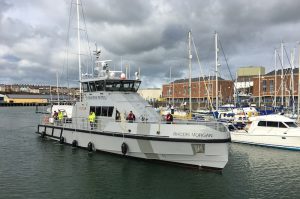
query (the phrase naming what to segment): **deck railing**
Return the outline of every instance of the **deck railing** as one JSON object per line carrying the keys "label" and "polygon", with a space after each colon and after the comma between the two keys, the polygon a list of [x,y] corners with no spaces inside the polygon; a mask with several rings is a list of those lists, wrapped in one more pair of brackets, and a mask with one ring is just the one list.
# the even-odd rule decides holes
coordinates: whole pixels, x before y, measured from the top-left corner
{"label": "deck railing", "polygon": [[[40,124],[57,126],[66,128],[81,129],[95,131],[103,131],[106,122],[112,121],[114,120],[106,119],[108,120],[102,119],[96,119],[94,123],[91,123],[88,119],[83,117],[71,118],[63,118],[63,120],[56,120],[53,118],[48,116],[44,116]],[[138,123],[147,124],[158,124],[158,129],[161,129],[161,125],[166,125],[164,124],[171,125],[199,125],[203,126],[222,132],[228,132],[228,128],[227,127],[223,122],[209,121],[203,121],[199,122],[190,120],[176,120],[172,122],[171,123],[164,120],[160,120],[156,122],[142,121],[133,121],[119,120],[114,121],[120,123],[121,128],[127,132],[126,124],[133,123],[135,123],[140,124]]]}

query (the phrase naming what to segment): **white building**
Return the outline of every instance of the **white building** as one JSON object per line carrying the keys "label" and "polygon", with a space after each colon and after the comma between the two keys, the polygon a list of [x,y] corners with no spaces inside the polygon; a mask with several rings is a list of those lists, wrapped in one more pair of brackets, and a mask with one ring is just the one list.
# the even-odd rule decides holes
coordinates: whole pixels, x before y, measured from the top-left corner
{"label": "white building", "polygon": [[150,102],[154,102],[158,100],[160,97],[161,99],[162,93],[162,88],[140,88],[138,91],[139,94],[146,100]]}

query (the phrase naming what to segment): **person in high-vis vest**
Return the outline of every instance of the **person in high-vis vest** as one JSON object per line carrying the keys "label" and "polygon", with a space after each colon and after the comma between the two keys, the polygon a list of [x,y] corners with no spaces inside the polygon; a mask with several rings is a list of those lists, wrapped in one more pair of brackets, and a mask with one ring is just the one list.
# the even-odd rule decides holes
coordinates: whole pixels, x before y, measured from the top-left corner
{"label": "person in high-vis vest", "polygon": [[92,111],[91,111],[88,118],[90,123],[91,129],[92,130],[93,130],[95,126],[95,122],[96,116],[94,112]]}
{"label": "person in high-vis vest", "polygon": [[63,119],[63,114],[59,109],[58,116],[59,124],[62,125]]}

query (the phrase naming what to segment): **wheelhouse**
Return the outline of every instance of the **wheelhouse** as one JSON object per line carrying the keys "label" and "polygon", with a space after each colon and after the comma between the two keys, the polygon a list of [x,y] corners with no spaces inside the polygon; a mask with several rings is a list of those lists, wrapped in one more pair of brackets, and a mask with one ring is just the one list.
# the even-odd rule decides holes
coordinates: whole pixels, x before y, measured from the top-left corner
{"label": "wheelhouse", "polygon": [[121,80],[111,79],[107,79],[105,80],[91,80],[83,82],[82,83],[82,88],[83,92],[89,92],[106,91],[110,91],[129,92],[137,92],[138,89],[141,83],[141,81],[139,80]]}

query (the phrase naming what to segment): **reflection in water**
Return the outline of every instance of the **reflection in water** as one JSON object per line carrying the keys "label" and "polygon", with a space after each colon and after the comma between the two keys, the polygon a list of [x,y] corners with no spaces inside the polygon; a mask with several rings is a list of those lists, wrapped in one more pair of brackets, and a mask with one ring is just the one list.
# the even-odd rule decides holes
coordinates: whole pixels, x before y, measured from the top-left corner
{"label": "reflection in water", "polygon": [[42,139],[34,133],[40,116],[34,113],[35,109],[26,107],[10,107],[8,108],[0,108],[0,155],[1,159],[0,168],[0,198],[135,198],[257,198],[297,198],[300,193],[298,187],[300,183],[300,152],[291,151],[261,147],[239,144],[231,144],[229,162],[221,175],[212,172],[193,170],[170,165],[162,164],[102,153],[89,153],[88,151],[57,143],[59,142]]}

